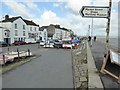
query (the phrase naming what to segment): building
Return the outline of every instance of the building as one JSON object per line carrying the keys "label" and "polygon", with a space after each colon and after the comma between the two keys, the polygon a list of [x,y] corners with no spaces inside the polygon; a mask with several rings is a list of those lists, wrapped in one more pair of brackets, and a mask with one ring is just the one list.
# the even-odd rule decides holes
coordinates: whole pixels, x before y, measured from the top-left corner
{"label": "building", "polygon": [[48,38],[48,34],[47,29],[48,26],[43,26],[39,28],[39,32],[40,30],[39,35],[41,37],[39,37],[41,41],[47,42]]}
{"label": "building", "polygon": [[4,20],[1,21],[1,26],[2,26],[1,30],[3,35],[2,34],[3,40],[1,41],[3,41],[10,44],[14,43],[14,41],[25,41],[27,39],[34,39],[35,42],[38,38],[39,39],[38,33],[39,31],[39,25],[36,24],[32,21],[26,20],[21,17],[22,16],[15,17],[11,17],[11,18],[7,15],[6,15]]}
{"label": "building", "polygon": [[24,41],[31,41],[35,42],[40,39],[39,36],[39,31],[40,33],[39,29],[39,25],[36,24],[32,21],[27,20],[23,19],[23,20],[26,24],[27,25],[26,30],[27,28],[26,33],[26,40]]}
{"label": "building", "polygon": [[73,33],[73,31],[65,28],[61,28],[60,25],[56,25],[50,24],[49,26],[45,26],[39,27],[39,25],[38,25],[32,21],[24,19],[20,16],[16,17],[10,17],[7,15],[6,15],[4,20],[1,21],[0,30],[1,33],[0,34],[1,40],[0,41],[3,41],[9,44],[11,44],[15,42],[16,41],[34,42],[38,41],[39,40],[45,41],[46,42],[50,39],[55,39],[59,40],[66,39],[71,37]]}
{"label": "building", "polygon": [[[71,31],[73,31],[65,28],[61,28],[60,25],[56,25],[50,24],[49,26],[45,26],[44,29],[48,30],[47,31],[48,40],[49,39],[51,39],[56,40],[54,39],[60,40],[68,38],[72,37],[71,36]],[[40,27],[42,28],[44,27]]]}

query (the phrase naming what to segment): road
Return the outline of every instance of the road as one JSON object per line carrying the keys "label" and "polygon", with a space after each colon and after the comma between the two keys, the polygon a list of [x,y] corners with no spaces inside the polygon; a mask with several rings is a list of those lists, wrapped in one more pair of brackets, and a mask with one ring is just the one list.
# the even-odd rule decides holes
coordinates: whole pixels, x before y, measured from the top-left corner
{"label": "road", "polygon": [[[22,49],[20,50],[30,48],[33,53],[39,55],[39,57],[23,65],[18,67],[15,69],[4,74],[3,73],[2,79],[3,77],[2,82],[3,88],[73,88],[73,83],[72,68],[71,51],[72,50],[56,49],[50,49],[38,48],[36,44],[32,45],[26,45],[18,48]],[[13,46],[9,48],[12,50],[16,49],[17,48]],[[3,48],[3,51],[6,52],[7,50],[7,48]]]}
{"label": "road", "polygon": [[[97,41],[95,42],[93,42],[93,44],[91,48],[92,53],[96,64],[97,69],[100,71],[101,68],[103,63],[103,59],[105,51],[105,45]],[[104,74],[100,73],[100,76],[103,83],[104,87],[108,89],[109,88],[113,88],[114,89],[115,88],[120,89],[120,84],[117,83],[117,80],[116,80],[108,75],[109,74]]]}

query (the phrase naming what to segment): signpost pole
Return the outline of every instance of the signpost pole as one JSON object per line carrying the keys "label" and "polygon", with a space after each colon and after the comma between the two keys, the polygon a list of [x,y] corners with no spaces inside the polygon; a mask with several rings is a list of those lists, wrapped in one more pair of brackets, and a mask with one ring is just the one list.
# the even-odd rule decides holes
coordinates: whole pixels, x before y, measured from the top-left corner
{"label": "signpost pole", "polygon": [[106,31],[107,35],[106,36],[106,51],[107,51],[109,44],[109,35],[110,27],[110,23],[111,11],[112,4],[112,0],[109,0],[109,6],[108,15],[108,19],[107,17],[108,21]]}
{"label": "signpost pole", "polygon": [[93,19],[92,17],[92,21],[91,30],[91,42],[90,46],[92,47],[92,43],[93,33]]}

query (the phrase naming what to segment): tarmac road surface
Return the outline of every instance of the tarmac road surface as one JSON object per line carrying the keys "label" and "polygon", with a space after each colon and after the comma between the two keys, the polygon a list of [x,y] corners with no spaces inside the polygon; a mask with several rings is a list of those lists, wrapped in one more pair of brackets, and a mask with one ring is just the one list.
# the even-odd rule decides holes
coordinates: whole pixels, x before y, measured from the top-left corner
{"label": "tarmac road surface", "polygon": [[[42,55],[37,58],[21,66],[17,67],[17,68],[2,75],[2,84],[3,88],[73,88],[73,83],[72,68],[71,51],[72,50],[56,49],[43,49],[45,48],[40,49],[33,47],[31,47],[32,51],[38,55]],[[35,49],[32,49],[33,48]]]}

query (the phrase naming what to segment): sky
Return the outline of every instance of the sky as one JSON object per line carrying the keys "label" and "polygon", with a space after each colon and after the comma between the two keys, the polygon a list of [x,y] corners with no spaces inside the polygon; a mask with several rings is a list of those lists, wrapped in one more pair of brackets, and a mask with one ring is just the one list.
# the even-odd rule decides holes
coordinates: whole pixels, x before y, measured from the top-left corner
{"label": "sky", "polygon": [[[31,20],[33,20],[35,23],[41,25],[39,26],[44,26],[52,24],[58,24],[62,27],[64,27],[68,29],[72,29],[75,33],[76,34],[81,36],[88,35],[89,25],[91,26],[92,24],[92,19],[90,18],[86,18],[81,16],[79,12],[83,5],[84,6],[108,6],[109,4],[109,0],[71,0],[0,0],[0,18],[3,19],[5,15],[9,15],[10,17],[17,16],[21,16],[26,19]],[[110,36],[118,36],[118,3],[120,0],[112,0],[112,6],[111,21],[110,32]],[[93,37],[94,35],[99,36],[105,36],[106,34],[106,27],[107,19],[105,18],[93,18]]]}

